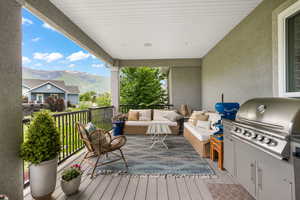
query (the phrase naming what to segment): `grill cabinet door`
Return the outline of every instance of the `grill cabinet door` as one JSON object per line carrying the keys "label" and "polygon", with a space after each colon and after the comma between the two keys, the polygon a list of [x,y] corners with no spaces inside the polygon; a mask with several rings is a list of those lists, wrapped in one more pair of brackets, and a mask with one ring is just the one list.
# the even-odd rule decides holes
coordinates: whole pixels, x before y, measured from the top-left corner
{"label": "grill cabinet door", "polygon": [[231,137],[226,134],[224,134],[224,167],[232,176],[236,176],[235,165],[235,142]]}
{"label": "grill cabinet door", "polygon": [[255,153],[255,149],[244,143],[239,141],[236,141],[236,176],[239,183],[254,197],[256,197],[256,168]]}
{"label": "grill cabinet door", "polygon": [[279,160],[270,156],[266,154],[260,153],[259,160],[257,166],[257,180],[258,200],[292,200],[293,190],[292,173],[291,165],[284,161]]}

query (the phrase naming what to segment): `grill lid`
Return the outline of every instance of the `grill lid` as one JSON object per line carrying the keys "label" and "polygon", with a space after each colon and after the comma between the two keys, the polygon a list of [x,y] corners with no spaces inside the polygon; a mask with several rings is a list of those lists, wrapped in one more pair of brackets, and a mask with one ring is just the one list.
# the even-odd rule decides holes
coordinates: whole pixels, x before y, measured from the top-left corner
{"label": "grill lid", "polygon": [[266,129],[271,129],[277,131],[284,132],[288,134],[300,135],[300,100],[296,99],[284,98],[256,98],[247,101],[242,105],[237,114],[236,121],[238,121]]}

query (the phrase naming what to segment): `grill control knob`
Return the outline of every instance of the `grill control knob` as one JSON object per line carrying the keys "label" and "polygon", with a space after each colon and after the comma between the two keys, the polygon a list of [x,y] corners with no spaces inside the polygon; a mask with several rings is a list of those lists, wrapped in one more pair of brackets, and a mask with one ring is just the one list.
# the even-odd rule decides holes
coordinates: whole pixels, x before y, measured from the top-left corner
{"label": "grill control knob", "polygon": [[266,138],[262,141],[266,144],[269,144],[271,141],[271,139],[267,138]]}
{"label": "grill control knob", "polygon": [[262,141],[264,138],[264,136],[260,135],[258,135],[257,138],[258,141]]}
{"label": "grill control knob", "polygon": [[247,131],[245,131],[244,134],[245,136],[249,137],[253,134],[251,132]]}
{"label": "grill control knob", "polygon": [[252,138],[253,139],[257,139],[258,134],[254,134]]}
{"label": "grill control knob", "polygon": [[272,140],[271,141],[269,144],[269,146],[276,146],[277,144],[277,142]]}

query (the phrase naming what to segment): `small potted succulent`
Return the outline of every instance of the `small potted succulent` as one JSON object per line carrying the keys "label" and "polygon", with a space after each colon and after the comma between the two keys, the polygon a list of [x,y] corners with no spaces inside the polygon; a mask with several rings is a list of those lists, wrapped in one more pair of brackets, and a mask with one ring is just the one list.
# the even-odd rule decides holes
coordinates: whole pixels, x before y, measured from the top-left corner
{"label": "small potted succulent", "polygon": [[121,113],[114,115],[112,119],[113,129],[113,135],[116,136],[123,135],[123,130],[126,119],[127,121],[127,116],[126,114],[122,114]]}
{"label": "small potted succulent", "polygon": [[61,179],[61,187],[63,191],[66,195],[71,195],[77,193],[81,182],[82,170],[80,165],[76,164],[74,165],[73,165],[69,168],[65,170],[64,169]]}

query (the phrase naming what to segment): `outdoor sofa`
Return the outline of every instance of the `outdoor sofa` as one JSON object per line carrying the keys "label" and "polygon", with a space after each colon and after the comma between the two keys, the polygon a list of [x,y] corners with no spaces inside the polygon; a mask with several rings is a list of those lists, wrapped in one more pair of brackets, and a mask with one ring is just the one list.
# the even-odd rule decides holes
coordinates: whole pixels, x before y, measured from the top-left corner
{"label": "outdoor sofa", "polygon": [[210,136],[219,131],[218,130],[214,125],[217,122],[221,119],[219,114],[211,112],[198,111],[194,111],[189,121],[184,123],[184,136],[198,153],[201,157],[205,157],[205,158],[209,157],[210,153]]}
{"label": "outdoor sofa", "polygon": [[[173,134],[177,135],[182,133],[183,131],[183,116],[179,115],[176,110],[170,110],[148,109],[144,109],[134,110],[132,109],[128,112],[136,112],[140,113],[138,119],[132,120],[131,121],[129,116],[128,118],[130,119],[125,122],[124,133],[125,134],[146,134],[147,132],[148,126],[153,123],[158,123],[165,124],[169,126]],[[164,116],[168,115],[170,116],[172,115],[176,116],[173,113],[177,113],[177,117],[173,117],[172,121]]]}

